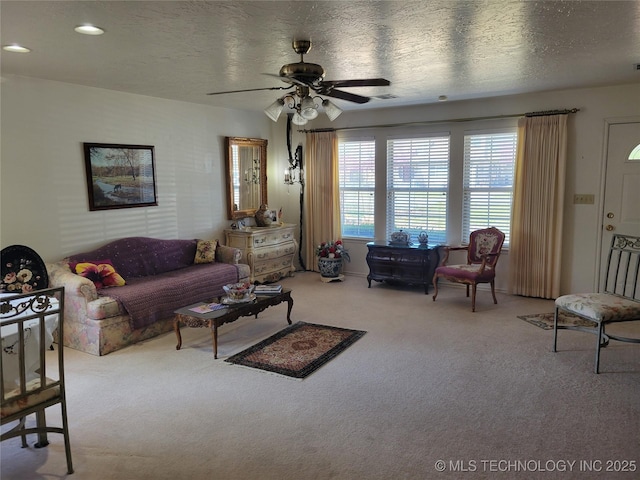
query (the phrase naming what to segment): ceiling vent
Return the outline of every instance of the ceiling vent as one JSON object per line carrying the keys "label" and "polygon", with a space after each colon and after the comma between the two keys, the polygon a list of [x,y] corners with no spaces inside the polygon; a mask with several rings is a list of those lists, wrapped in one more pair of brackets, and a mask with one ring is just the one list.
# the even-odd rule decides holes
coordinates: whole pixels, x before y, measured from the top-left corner
{"label": "ceiling vent", "polygon": [[381,94],[383,95],[378,95],[374,97],[382,100],[386,100],[398,98],[399,97],[393,94]]}

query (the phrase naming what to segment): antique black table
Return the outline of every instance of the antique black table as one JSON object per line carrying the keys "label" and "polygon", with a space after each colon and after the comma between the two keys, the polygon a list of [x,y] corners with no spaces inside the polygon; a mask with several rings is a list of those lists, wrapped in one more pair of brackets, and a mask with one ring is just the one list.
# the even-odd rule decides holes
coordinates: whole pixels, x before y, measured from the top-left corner
{"label": "antique black table", "polygon": [[439,262],[439,253],[436,245],[416,245],[412,244],[402,245],[385,243],[367,242],[368,251],[366,259],[370,271],[367,277],[369,289],[372,281],[386,281],[390,283],[397,283],[423,285],[426,294],[428,294],[428,288],[432,283],[434,271]]}

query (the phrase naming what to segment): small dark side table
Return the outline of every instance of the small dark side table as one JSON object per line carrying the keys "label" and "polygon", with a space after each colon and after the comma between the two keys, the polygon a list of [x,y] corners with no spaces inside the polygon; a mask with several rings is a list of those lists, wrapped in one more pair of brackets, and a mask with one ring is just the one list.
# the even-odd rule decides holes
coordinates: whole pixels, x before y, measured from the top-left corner
{"label": "small dark side table", "polygon": [[385,281],[392,283],[423,285],[426,294],[428,294],[428,288],[432,283],[434,271],[440,260],[437,245],[399,245],[383,243],[367,242],[368,251],[366,259],[370,271],[367,277],[369,289],[373,280],[380,282]]}

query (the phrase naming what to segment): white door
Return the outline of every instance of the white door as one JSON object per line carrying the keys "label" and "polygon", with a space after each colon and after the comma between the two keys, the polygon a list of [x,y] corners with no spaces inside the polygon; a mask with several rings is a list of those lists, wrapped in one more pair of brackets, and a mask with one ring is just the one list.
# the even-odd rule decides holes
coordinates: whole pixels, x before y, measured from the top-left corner
{"label": "white door", "polygon": [[[600,285],[603,285],[607,260],[613,234],[616,233],[640,236],[640,157],[637,153],[637,148],[640,144],[640,121],[630,122],[626,123],[612,123],[608,125],[608,138],[605,180],[604,205],[602,224],[602,235],[600,265]],[[636,154],[630,158],[635,148]]]}

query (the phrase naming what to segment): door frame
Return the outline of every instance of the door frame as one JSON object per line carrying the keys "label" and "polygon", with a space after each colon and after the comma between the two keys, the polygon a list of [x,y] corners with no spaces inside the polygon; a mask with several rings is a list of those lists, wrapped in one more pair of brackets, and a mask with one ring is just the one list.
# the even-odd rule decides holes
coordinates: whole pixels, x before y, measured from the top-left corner
{"label": "door frame", "polygon": [[598,206],[597,211],[599,216],[597,224],[598,228],[598,234],[596,240],[596,253],[597,251],[595,270],[596,274],[594,280],[594,292],[599,292],[601,283],[601,270],[603,250],[602,251],[603,231],[603,221],[605,213],[605,205],[604,198],[607,176],[609,141],[610,126],[618,124],[635,123],[640,123],[640,116],[630,116],[626,117],[613,117],[604,119],[604,138],[602,150],[602,158],[600,176],[600,188]]}

